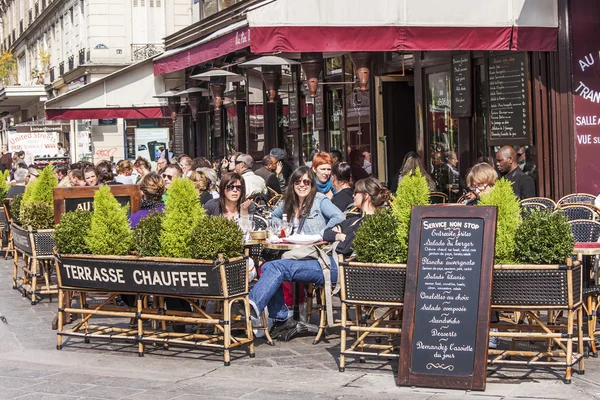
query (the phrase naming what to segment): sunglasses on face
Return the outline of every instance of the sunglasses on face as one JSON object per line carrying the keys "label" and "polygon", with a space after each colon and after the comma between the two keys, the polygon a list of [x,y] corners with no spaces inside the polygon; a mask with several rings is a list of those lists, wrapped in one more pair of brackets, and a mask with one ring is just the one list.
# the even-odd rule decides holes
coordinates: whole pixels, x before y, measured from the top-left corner
{"label": "sunglasses on face", "polygon": [[245,161],[235,161],[235,165],[237,165],[242,163]]}
{"label": "sunglasses on face", "polygon": [[524,155],[524,153],[517,153],[517,157],[518,156],[520,157]]}
{"label": "sunglasses on face", "polygon": [[473,192],[478,191],[483,191],[488,188],[489,185],[487,184],[484,185],[472,186],[468,188]]}
{"label": "sunglasses on face", "polygon": [[244,187],[245,186],[239,185],[234,185],[230,184],[232,185],[227,185],[226,188],[229,191],[239,191],[241,192]]}
{"label": "sunglasses on face", "polygon": [[173,176],[168,174],[164,174],[163,172],[162,176],[164,180],[165,179],[172,180],[173,178]]}
{"label": "sunglasses on face", "polygon": [[303,184],[305,186],[311,186],[312,183],[311,180],[307,179],[302,179],[304,180],[296,180],[294,183],[295,186],[300,186],[298,185]]}

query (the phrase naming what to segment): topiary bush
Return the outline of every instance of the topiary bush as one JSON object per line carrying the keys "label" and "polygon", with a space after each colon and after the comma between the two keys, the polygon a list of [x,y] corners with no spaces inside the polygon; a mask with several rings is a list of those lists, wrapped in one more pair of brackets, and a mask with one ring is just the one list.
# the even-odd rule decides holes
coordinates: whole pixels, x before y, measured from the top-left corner
{"label": "topiary bush", "polygon": [[128,254],[132,246],[132,235],[127,214],[127,207],[122,207],[112,194],[108,186],[103,186],[96,191],[93,205],[94,209],[91,221],[91,226],[85,241],[92,254],[105,255],[124,255]]}
{"label": "topiary bush", "polygon": [[406,261],[406,250],[398,239],[398,221],[394,214],[388,210],[379,210],[374,214],[366,217],[358,229],[353,242],[353,246],[357,257],[357,261],[368,263],[401,263]]}
{"label": "topiary bush", "polygon": [[162,223],[164,216],[163,212],[155,212],[150,213],[149,215],[141,219],[133,230],[133,248],[139,256],[155,257],[161,255],[161,244],[160,239],[161,235]]}
{"label": "topiary bush", "polygon": [[30,184],[27,185],[21,205],[21,215],[23,212],[23,208],[28,205],[35,202],[43,202],[53,207],[53,188],[57,186],[58,180],[54,175],[52,168],[52,165],[49,164],[41,171],[37,179]]}
{"label": "topiary bush", "polygon": [[165,205],[165,215],[162,222],[161,239],[161,256],[168,257],[187,258],[191,257],[191,251],[190,247],[193,230],[205,216],[205,212],[199,201],[198,194],[191,179],[179,178],[174,180],[171,186],[168,190]]}
{"label": "topiary bush", "polygon": [[498,206],[495,250],[495,262],[499,264],[512,264],[516,263],[515,254],[517,231],[522,222],[521,215],[521,209],[519,201],[513,191],[511,182],[503,178],[496,182],[492,191],[481,196],[477,206]]}
{"label": "topiary bush", "polygon": [[570,257],[575,241],[571,227],[568,223],[568,219],[561,213],[551,213],[547,211],[531,210],[524,218],[516,233],[519,239],[516,243],[516,260],[521,263],[532,264],[560,264],[564,263],[566,258]]}
{"label": "topiary bush", "polygon": [[14,223],[18,224],[16,225],[21,225],[21,220],[20,216],[21,204],[24,194],[19,194],[9,201],[9,211],[12,219]]}
{"label": "topiary bush", "polygon": [[224,257],[230,258],[242,255],[244,243],[242,231],[236,223],[221,216],[208,216],[203,219],[201,224],[197,224],[193,230],[191,240],[192,244],[191,248],[192,258],[207,260],[215,260],[218,254],[223,254]]}
{"label": "topiary bush", "polygon": [[88,254],[92,253],[87,244],[86,239],[89,233],[91,226],[92,212],[79,210],[65,213],[62,217],[59,224],[55,227],[54,238],[58,252],[65,254]]}
{"label": "topiary bush", "polygon": [[10,185],[8,182],[9,177],[10,173],[10,170],[5,170],[0,177],[0,202],[4,200],[6,198],[9,188],[10,190]]}
{"label": "topiary bush", "polygon": [[23,206],[21,210],[20,218],[22,226],[36,230],[47,229],[54,229],[54,210],[52,206],[42,201],[36,201]]}
{"label": "topiary bush", "polygon": [[395,197],[392,200],[392,212],[397,220],[397,239],[399,246],[399,258],[400,262],[406,262],[408,253],[408,246],[410,226],[410,220],[412,207],[416,205],[426,205],[430,204],[430,190],[426,179],[421,173],[418,167],[413,174],[405,176],[398,185]]}

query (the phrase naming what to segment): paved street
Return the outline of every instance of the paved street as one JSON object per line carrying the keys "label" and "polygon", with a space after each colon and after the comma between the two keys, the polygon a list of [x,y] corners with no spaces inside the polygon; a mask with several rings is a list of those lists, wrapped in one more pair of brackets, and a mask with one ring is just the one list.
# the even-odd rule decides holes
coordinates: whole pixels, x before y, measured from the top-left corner
{"label": "paved street", "polygon": [[62,351],[56,351],[56,334],[50,327],[55,314],[56,302],[50,304],[47,299],[32,307],[30,301],[11,289],[12,263],[2,260],[0,264],[0,294],[3,300],[0,307],[0,314],[6,317],[8,324],[0,324],[0,399],[134,399],[161,400],[253,398],[262,399],[296,398],[309,399],[399,399],[453,399],[467,397],[490,399],[532,398],[537,399],[575,399],[600,398],[600,359],[587,359],[586,375],[575,375],[571,385],[564,385],[557,374],[543,370],[537,371],[503,369],[489,374],[486,392],[471,392],[431,389],[401,388],[395,386],[395,363],[369,360],[366,364],[351,362],[344,373],[337,372],[339,337],[335,331],[327,340],[316,346],[311,345],[312,339],[307,337],[270,347],[261,339],[257,340],[256,358],[250,359],[242,352],[234,352],[231,367],[223,367],[221,355],[189,350],[149,350],[144,358],[137,357],[137,348],[115,344],[110,345],[98,343],[84,344],[82,340],[70,338]]}

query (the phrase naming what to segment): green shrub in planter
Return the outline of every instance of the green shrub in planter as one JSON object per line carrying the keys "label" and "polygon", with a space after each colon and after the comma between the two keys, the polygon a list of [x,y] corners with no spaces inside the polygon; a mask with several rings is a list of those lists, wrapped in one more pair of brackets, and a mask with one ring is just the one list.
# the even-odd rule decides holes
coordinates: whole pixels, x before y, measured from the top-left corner
{"label": "green shrub in planter", "polygon": [[6,198],[10,185],[7,181],[10,174],[10,170],[5,170],[0,177],[0,201],[2,201]]}
{"label": "green shrub in planter", "polygon": [[20,211],[21,209],[21,203],[24,195],[23,194],[19,194],[9,201],[9,209],[12,216],[13,222],[17,224],[17,225],[21,225]]}
{"label": "green shrub in planter", "polygon": [[529,264],[562,264],[571,254],[575,241],[572,231],[567,218],[560,213],[551,213],[547,211],[532,210],[526,216],[517,231],[518,240],[516,243],[516,258],[519,262]]}
{"label": "green shrub in planter", "polygon": [[93,205],[94,209],[91,221],[91,226],[88,234],[85,239],[86,243],[92,254],[105,255],[124,255],[128,254],[132,246],[132,233],[129,224],[126,207],[122,207],[112,194],[108,186],[103,186],[95,193]]}
{"label": "green shrub in planter", "polygon": [[212,260],[216,259],[218,254],[223,254],[224,257],[229,258],[239,256],[243,254],[243,246],[244,244],[242,231],[236,223],[221,216],[209,216],[204,218],[201,223],[196,225],[192,233],[192,243],[191,248],[192,258],[206,260]]}
{"label": "green shrub in planter", "polygon": [[65,212],[56,228],[54,234],[54,239],[59,253],[68,254],[90,254],[91,252],[85,241],[91,227],[92,211],[80,211]]}
{"label": "green shrub in planter", "polygon": [[50,229],[54,229],[54,210],[52,206],[42,201],[36,201],[22,206],[20,218],[22,226],[28,228],[30,227],[35,230]]}
{"label": "green shrub in planter", "polygon": [[398,219],[388,210],[379,210],[374,214],[366,217],[357,231],[353,244],[357,257],[357,261],[368,263],[400,263],[406,261],[406,250],[398,239]]}
{"label": "green shrub in planter", "polygon": [[521,215],[521,209],[519,201],[513,191],[511,182],[503,178],[496,182],[492,191],[482,196],[477,204],[480,206],[498,206],[495,251],[495,262],[499,264],[513,264],[516,262],[515,253],[517,231],[522,222]]}
{"label": "green shrub in planter", "polygon": [[21,206],[22,207],[34,202],[44,202],[49,205],[53,205],[53,189],[57,186],[58,182],[57,178],[54,175],[51,165],[47,165],[40,173],[37,179],[27,186]]}
{"label": "green shrub in planter", "polygon": [[414,205],[426,205],[430,204],[430,190],[426,179],[421,173],[418,167],[413,174],[405,176],[399,183],[395,197],[392,200],[392,211],[398,222],[397,227],[397,239],[399,247],[399,261],[406,262],[408,251],[408,245],[410,226],[411,210]]}
{"label": "green shrub in planter", "polygon": [[191,251],[190,246],[191,242],[192,232],[196,226],[205,216],[205,212],[200,203],[198,195],[193,182],[188,179],[183,178],[179,178],[174,180],[171,186],[168,190],[165,205],[165,215],[162,222],[161,241],[161,255],[165,257],[187,258],[191,257]]}
{"label": "green shrub in planter", "polygon": [[142,218],[133,230],[133,248],[139,256],[154,257],[160,255],[161,247],[160,237],[161,237],[162,222],[164,215],[162,212],[151,212],[148,216]]}

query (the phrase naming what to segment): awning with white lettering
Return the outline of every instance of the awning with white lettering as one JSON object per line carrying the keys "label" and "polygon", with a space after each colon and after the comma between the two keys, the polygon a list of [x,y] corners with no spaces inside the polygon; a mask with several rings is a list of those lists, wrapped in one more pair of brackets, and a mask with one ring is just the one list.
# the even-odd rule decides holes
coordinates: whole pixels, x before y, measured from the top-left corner
{"label": "awning with white lettering", "polygon": [[448,50],[485,50],[554,51],[557,47],[558,19],[557,0],[385,0],[277,0],[247,12],[247,18],[252,39],[251,48],[252,53],[293,52],[401,51]]}
{"label": "awning with white lettering", "polygon": [[98,80],[80,87],[46,102],[46,119],[51,120],[111,119],[116,118],[137,119],[162,118],[165,114],[159,100],[153,97],[165,91],[165,86],[162,77],[155,77],[153,73],[153,59],[148,59],[124,68]]}

